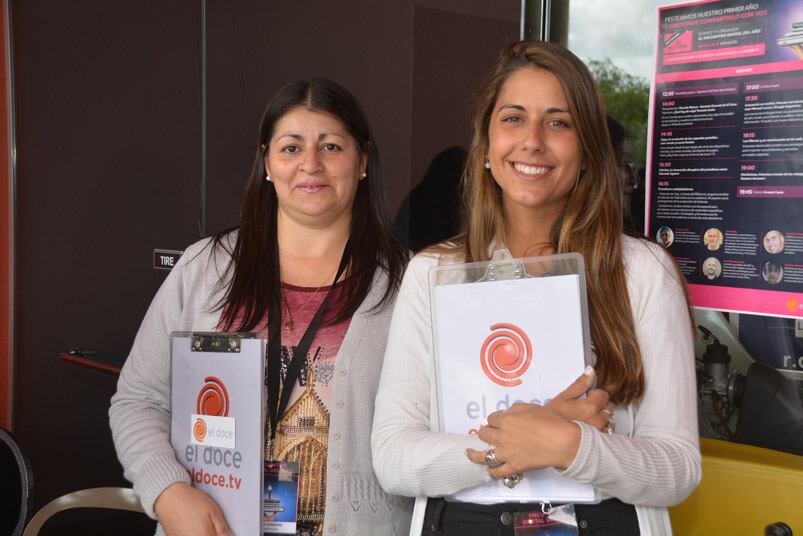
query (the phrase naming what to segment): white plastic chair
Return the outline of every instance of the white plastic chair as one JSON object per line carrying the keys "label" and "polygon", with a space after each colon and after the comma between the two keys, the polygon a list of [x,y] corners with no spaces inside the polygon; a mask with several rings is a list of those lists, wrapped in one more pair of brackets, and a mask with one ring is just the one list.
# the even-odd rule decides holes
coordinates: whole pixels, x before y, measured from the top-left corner
{"label": "white plastic chair", "polygon": [[38,511],[24,530],[23,536],[37,536],[42,527],[49,518],[62,511],[75,508],[98,508],[122,510],[144,513],[138,498],[130,488],[112,487],[102,487],[81,490],[69,493],[52,500]]}

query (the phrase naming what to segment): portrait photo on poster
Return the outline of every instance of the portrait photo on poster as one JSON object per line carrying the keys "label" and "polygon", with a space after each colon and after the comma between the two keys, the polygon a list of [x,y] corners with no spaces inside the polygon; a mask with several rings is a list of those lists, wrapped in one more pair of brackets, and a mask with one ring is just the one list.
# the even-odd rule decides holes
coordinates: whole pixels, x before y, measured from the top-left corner
{"label": "portrait photo on poster", "polygon": [[710,251],[715,251],[719,250],[722,245],[724,240],[724,236],[721,230],[715,227],[713,227],[706,230],[703,241],[704,246]]}
{"label": "portrait photo on poster", "polygon": [[721,276],[722,270],[722,266],[719,260],[715,257],[708,257],[703,261],[701,269],[702,269],[702,273],[707,279],[712,280],[717,278]]}
{"label": "portrait photo on poster", "polygon": [[662,226],[657,230],[655,239],[659,244],[665,248],[671,246],[674,240],[674,234],[671,228],[667,226]]}
{"label": "portrait photo on poster", "polygon": [[763,242],[764,249],[769,253],[774,254],[781,253],[784,249],[785,237],[779,230],[771,230],[764,235]]}

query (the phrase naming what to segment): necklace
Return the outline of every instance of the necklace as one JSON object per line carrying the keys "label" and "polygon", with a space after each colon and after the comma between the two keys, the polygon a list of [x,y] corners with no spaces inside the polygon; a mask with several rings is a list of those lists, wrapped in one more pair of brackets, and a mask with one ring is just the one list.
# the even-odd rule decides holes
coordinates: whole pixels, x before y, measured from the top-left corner
{"label": "necklace", "polygon": [[[284,287],[282,285],[281,289],[284,306],[288,317],[284,323],[284,327],[287,334],[292,334],[295,326],[293,315],[289,305]],[[315,297],[326,284],[330,277],[333,275],[337,268],[328,274],[324,282],[315,289],[307,300],[299,307],[295,311],[296,315],[300,314]]]}

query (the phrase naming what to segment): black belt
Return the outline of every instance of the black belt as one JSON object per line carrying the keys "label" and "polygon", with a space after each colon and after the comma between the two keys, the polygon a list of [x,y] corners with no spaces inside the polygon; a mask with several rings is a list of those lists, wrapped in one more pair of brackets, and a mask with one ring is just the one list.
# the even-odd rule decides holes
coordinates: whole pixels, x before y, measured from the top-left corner
{"label": "black belt", "polygon": [[[514,536],[513,513],[518,512],[540,510],[541,503],[504,503],[487,505],[459,502],[453,502],[430,498],[427,503],[422,536]],[[634,506],[613,498],[591,505],[575,504],[579,535],[584,536],[639,536],[638,521]]]}

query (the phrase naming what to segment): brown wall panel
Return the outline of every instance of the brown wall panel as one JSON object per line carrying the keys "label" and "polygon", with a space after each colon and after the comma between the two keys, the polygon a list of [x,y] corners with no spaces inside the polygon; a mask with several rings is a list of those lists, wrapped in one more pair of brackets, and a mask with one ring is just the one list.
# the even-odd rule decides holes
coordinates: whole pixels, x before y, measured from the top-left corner
{"label": "brown wall panel", "polygon": [[457,184],[460,174],[458,148],[468,148],[471,140],[471,115],[475,93],[504,45],[518,39],[520,3],[512,0],[493,2],[430,0],[416,0],[414,10],[413,92],[410,158],[410,186],[417,189],[394,213],[394,226],[403,238],[409,235],[411,247],[416,249],[457,234],[460,202]]}
{"label": "brown wall panel", "polygon": [[[111,441],[107,418],[109,400],[116,387],[116,376],[59,360],[58,352],[78,347],[126,354],[149,302],[165,273],[152,270],[153,247],[180,248],[195,238],[200,200],[200,118],[197,2],[109,2],[102,0],[71,2],[27,0],[13,2],[13,20],[17,139],[16,388],[14,410],[16,436],[33,463],[37,508],[62,493],[93,486],[125,484]],[[64,516],[45,527],[53,534],[92,533],[82,528],[81,512]],[[116,534],[137,533],[136,525],[127,525]]]}
{"label": "brown wall panel", "polygon": [[520,3],[511,1],[489,2],[482,12],[463,12],[447,5],[432,7],[435,2],[430,0],[429,6],[415,6],[415,35],[413,94],[413,106],[412,185],[417,184],[424,175],[431,161],[438,153],[451,146],[462,146],[468,148],[472,136],[471,117],[475,95],[505,45],[518,38]]}
{"label": "brown wall panel", "polygon": [[208,33],[208,92],[209,110],[208,129],[209,231],[236,224],[240,191],[250,171],[255,152],[258,123],[265,105],[275,91],[289,81],[322,76],[333,79],[353,92],[365,109],[375,133],[384,164],[386,195],[392,212],[409,189],[410,171],[412,48],[412,2],[378,2],[374,0],[358,0],[346,2],[321,2],[317,0],[287,0],[267,2],[252,0],[233,2],[218,0],[209,2],[208,20],[215,20]]}

